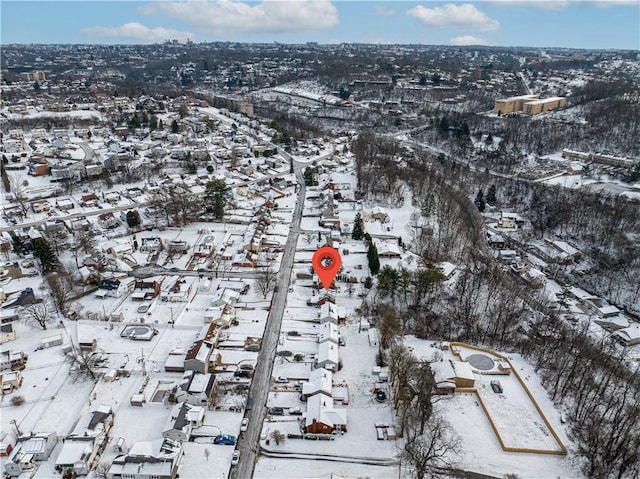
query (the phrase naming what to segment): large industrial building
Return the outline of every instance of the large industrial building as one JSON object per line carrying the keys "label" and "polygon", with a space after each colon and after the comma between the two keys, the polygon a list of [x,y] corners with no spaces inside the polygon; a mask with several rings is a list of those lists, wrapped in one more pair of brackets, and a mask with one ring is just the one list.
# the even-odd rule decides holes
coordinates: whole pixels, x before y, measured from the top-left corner
{"label": "large industrial building", "polygon": [[543,99],[539,99],[539,95],[521,95],[523,96],[512,97],[504,99],[495,100],[493,112],[499,115],[505,115],[519,112],[531,115],[534,115],[553,110],[566,106],[566,98],[562,97],[552,97]]}
{"label": "large industrial building", "polygon": [[566,98],[562,97],[550,97],[550,98],[534,100],[524,103],[523,110],[524,114],[536,115],[544,112],[561,108],[566,106]]}
{"label": "large industrial building", "polygon": [[534,100],[539,99],[539,95],[523,95],[521,96],[513,97],[505,99],[495,100],[493,112],[502,115],[522,111],[524,103]]}

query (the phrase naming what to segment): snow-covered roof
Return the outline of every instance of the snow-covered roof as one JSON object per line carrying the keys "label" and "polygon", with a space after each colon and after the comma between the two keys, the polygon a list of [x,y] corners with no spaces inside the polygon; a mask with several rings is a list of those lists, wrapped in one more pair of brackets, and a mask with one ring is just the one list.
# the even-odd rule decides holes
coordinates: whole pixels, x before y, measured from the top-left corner
{"label": "snow-covered roof", "polygon": [[319,348],[317,360],[318,364],[331,363],[337,365],[339,360],[338,345],[331,341],[324,341],[326,342],[320,343]]}
{"label": "snow-covered roof", "polygon": [[472,369],[471,365],[467,362],[457,361],[452,361],[452,365],[455,372],[455,376],[459,378],[475,380],[475,376]]}
{"label": "snow-covered roof", "polygon": [[304,383],[302,392],[304,396],[309,396],[318,392],[323,392],[326,394],[331,394],[332,388],[332,378],[333,380],[332,372],[323,368],[317,368],[319,369],[312,370],[309,375],[309,381]]}
{"label": "snow-covered roof", "polygon": [[308,398],[307,403],[307,410],[305,420],[305,425],[310,426],[316,419],[316,421],[331,427],[347,424],[347,411],[344,409],[334,409],[333,399],[329,396],[323,393],[320,393]]}

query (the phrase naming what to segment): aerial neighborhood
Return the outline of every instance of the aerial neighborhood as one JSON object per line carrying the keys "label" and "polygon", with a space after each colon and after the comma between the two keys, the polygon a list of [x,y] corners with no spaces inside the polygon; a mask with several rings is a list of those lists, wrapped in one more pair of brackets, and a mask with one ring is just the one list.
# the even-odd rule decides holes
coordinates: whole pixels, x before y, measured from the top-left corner
{"label": "aerial neighborhood", "polygon": [[[2,49],[0,252],[1,426],[2,474],[12,478],[188,479],[261,477],[428,477],[427,472],[461,470],[468,477],[638,477],[640,331],[640,159],[637,140],[607,135],[601,106],[616,101],[620,131],[636,123],[620,99],[637,97],[640,59],[623,51],[558,51],[368,45],[198,44],[169,41],[151,46],[11,45]],[[311,259],[325,245],[340,253],[341,266],[330,284],[323,284]],[[610,451],[586,457],[602,445],[586,430],[598,423],[606,436],[623,410],[629,415]],[[598,82],[603,71],[613,79],[618,97],[605,95]],[[575,132],[585,123],[603,138],[599,145]],[[428,457],[423,445],[431,438],[437,452]],[[613,397],[605,412],[596,398]],[[605,463],[617,472],[602,473]]]}

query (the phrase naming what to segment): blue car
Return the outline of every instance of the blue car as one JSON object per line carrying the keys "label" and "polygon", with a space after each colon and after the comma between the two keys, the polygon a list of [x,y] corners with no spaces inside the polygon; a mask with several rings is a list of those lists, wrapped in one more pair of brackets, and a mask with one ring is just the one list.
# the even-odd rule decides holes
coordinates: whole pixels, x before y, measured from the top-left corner
{"label": "blue car", "polygon": [[236,437],[232,435],[224,434],[223,435],[219,435],[214,438],[214,444],[231,445],[235,445],[236,443]]}

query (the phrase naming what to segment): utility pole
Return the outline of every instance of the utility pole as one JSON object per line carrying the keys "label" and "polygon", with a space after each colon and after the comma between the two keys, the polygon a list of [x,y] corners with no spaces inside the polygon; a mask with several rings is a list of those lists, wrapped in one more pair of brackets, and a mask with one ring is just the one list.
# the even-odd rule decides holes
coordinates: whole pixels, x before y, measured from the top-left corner
{"label": "utility pole", "polygon": [[13,419],[9,422],[13,424],[19,437],[22,435],[20,430],[15,419]]}

